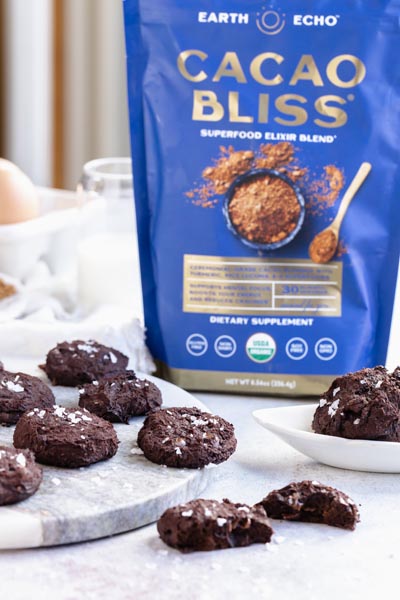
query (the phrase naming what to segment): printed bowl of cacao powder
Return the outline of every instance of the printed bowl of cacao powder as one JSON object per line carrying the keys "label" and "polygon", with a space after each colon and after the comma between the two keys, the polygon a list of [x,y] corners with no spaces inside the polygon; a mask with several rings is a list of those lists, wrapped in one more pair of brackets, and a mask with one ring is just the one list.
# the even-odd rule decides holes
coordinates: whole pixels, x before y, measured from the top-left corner
{"label": "printed bowl of cacao powder", "polygon": [[299,232],[304,221],[305,213],[305,200],[299,187],[284,174],[272,169],[252,169],[237,177],[230,186],[226,194],[223,210],[229,229],[246,245],[255,249],[266,250],[275,250],[291,242]]}

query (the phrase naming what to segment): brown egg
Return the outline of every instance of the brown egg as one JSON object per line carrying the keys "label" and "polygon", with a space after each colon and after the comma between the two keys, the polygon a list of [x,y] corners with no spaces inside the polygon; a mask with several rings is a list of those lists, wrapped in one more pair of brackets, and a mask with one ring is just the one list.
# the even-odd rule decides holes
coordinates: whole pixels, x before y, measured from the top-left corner
{"label": "brown egg", "polygon": [[16,165],[9,161],[4,159],[0,159],[0,225],[12,224],[34,219],[39,215],[39,202],[37,190],[31,181]]}

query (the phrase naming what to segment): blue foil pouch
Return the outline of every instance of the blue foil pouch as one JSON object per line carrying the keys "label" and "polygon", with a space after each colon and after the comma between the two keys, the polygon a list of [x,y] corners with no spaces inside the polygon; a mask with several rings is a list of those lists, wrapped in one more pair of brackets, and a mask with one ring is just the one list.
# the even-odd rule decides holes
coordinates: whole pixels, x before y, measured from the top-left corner
{"label": "blue foil pouch", "polygon": [[339,374],[386,362],[399,258],[400,66],[400,0],[350,0],[344,4],[331,0],[265,2],[230,0],[124,0],[133,166],[147,340],[162,375],[188,389],[295,396],[319,394]]}

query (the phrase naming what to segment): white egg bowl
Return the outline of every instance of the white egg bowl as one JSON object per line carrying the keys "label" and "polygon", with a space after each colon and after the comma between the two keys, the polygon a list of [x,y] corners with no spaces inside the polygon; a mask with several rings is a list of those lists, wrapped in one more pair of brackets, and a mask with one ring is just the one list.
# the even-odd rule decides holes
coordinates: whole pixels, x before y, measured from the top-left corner
{"label": "white egg bowl", "polygon": [[76,194],[68,191],[44,188],[39,188],[40,213],[38,217],[21,223],[6,225],[0,225],[0,272],[24,280],[39,259],[44,259],[53,273],[59,273],[69,269],[74,259],[74,250],[75,242],[78,231],[78,219],[79,215]]}

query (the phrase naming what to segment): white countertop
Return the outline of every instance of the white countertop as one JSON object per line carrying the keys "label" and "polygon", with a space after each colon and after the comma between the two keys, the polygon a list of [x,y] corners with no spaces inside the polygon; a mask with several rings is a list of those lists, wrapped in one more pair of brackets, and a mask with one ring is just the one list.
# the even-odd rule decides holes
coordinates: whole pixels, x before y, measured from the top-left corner
{"label": "white countertop", "polygon": [[216,475],[203,497],[255,503],[273,489],[295,480],[315,479],[338,488],[347,493],[360,505],[361,521],[354,532],[313,524],[272,522],[279,543],[203,553],[182,554],[164,545],[158,537],[155,525],[111,538],[69,546],[30,550],[0,552],[0,587],[2,597],[11,600],[41,599],[72,600],[83,599],[110,600],[169,600],[182,599],[199,600],[256,598],[280,600],[347,599],[366,599],[393,594],[398,585],[398,563],[400,556],[400,521],[399,514],[400,476],[345,471],[320,465],[293,450],[254,422],[250,413],[255,409],[286,405],[294,401],[210,394],[195,394],[214,411],[235,424],[238,440],[238,449],[232,458],[216,470]]}

